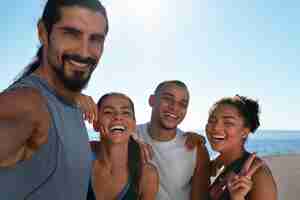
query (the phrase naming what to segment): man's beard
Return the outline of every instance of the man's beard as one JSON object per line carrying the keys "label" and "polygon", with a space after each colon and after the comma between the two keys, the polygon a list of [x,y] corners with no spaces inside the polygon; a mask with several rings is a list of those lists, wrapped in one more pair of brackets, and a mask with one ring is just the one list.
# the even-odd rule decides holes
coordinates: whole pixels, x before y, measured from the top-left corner
{"label": "man's beard", "polygon": [[[58,67],[53,67],[54,71],[59,79],[61,80],[65,87],[66,88],[74,92],[79,92],[86,87],[91,77],[91,75],[94,70],[96,66],[96,60],[92,58],[88,58],[84,59],[77,55],[73,55],[65,54],[62,58],[63,63],[62,66]],[[68,77],[65,72],[65,64],[67,60],[72,60],[90,65],[90,68],[87,76],[84,74],[88,72],[85,72],[79,71],[73,72],[73,76],[72,77]]]}

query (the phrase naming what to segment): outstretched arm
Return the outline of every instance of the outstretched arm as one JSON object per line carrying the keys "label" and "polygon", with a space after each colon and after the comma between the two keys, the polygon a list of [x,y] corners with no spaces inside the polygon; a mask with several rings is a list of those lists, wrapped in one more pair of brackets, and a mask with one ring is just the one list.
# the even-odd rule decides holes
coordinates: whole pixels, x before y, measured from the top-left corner
{"label": "outstretched arm", "polygon": [[50,119],[48,111],[41,96],[36,90],[28,88],[20,88],[12,91],[4,92],[0,94],[0,139],[1,143],[0,148],[0,167],[6,167],[15,165],[18,161],[30,158],[33,153],[43,144],[47,141],[48,136],[49,120]]}

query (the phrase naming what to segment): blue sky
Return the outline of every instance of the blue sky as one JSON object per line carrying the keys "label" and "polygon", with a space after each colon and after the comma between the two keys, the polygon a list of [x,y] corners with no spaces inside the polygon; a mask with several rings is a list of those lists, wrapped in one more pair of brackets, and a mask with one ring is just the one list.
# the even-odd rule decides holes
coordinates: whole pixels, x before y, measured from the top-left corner
{"label": "blue sky", "polygon": [[[102,94],[112,91],[119,91],[128,94],[135,102],[138,122],[145,122],[149,120],[151,110],[148,104],[148,98],[158,83],[165,80],[176,79],[184,81],[190,89],[191,97],[188,114],[181,127],[185,129],[203,129],[206,122],[209,107],[217,100],[222,97],[240,94],[258,99],[261,105],[261,129],[300,129],[299,116],[300,112],[299,73],[300,31],[299,14],[300,2],[290,0],[282,1],[267,1],[251,0],[239,1],[227,0],[221,1],[209,0],[102,0],[103,4],[107,7],[110,23],[110,30],[102,59],[96,70],[88,87],[84,92],[92,96],[97,100]],[[33,57],[39,45],[36,30],[36,24],[41,14],[45,1],[33,0],[21,1],[17,0],[3,1],[0,16],[1,31],[0,36],[1,40],[0,53],[1,59],[0,90],[4,89]]]}

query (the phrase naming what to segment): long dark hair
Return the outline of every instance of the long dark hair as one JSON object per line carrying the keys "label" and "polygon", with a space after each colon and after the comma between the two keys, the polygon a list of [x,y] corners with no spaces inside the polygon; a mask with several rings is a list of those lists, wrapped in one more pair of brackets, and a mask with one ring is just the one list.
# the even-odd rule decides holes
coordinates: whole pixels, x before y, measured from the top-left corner
{"label": "long dark hair", "polygon": [[132,184],[134,188],[134,191],[138,197],[139,194],[139,190],[141,173],[141,150],[139,145],[131,136],[129,141],[128,148],[128,164],[129,172],[131,179],[131,184]]}
{"label": "long dark hair", "polygon": [[[127,193],[131,196],[132,195],[138,197],[139,191],[139,185],[141,174],[141,163],[142,165],[141,158],[141,150],[139,145],[136,141],[136,140],[131,137],[130,138],[128,144],[128,162],[129,176],[131,181],[131,185],[133,190]],[[135,111],[133,101],[126,95],[122,93],[112,92],[111,93],[107,93],[100,97],[99,101],[98,99],[97,107],[100,108],[105,99],[112,96],[119,96],[123,97],[129,101],[130,107],[133,113],[133,117],[135,120]],[[130,194],[128,193],[131,193],[132,192],[136,194]]]}

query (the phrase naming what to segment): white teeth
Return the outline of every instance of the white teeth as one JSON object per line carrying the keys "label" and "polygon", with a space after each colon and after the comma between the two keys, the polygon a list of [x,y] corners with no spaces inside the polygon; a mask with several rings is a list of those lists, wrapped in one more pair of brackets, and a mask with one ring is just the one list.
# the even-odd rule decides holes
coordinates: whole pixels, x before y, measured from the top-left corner
{"label": "white teeth", "polygon": [[122,132],[126,130],[126,127],[120,125],[116,125],[109,128],[110,133],[111,132],[118,132],[118,133]]}
{"label": "white teeth", "polygon": [[175,118],[176,120],[177,116],[175,115],[170,113],[166,113],[166,116],[168,116],[172,118]]}
{"label": "white teeth", "polygon": [[225,136],[221,136],[217,135],[212,137],[215,139],[225,139]]}
{"label": "white teeth", "polygon": [[72,60],[69,61],[69,62],[78,67],[84,68],[82,67],[87,67],[87,65],[88,64],[79,62]]}
{"label": "white teeth", "polygon": [[215,143],[224,142],[225,140],[225,136],[217,135],[215,136],[211,136],[212,142]]}

